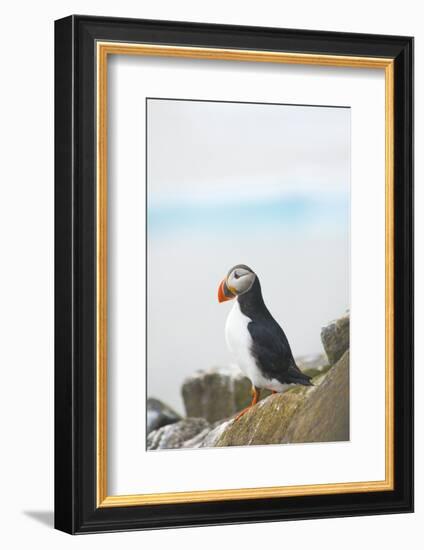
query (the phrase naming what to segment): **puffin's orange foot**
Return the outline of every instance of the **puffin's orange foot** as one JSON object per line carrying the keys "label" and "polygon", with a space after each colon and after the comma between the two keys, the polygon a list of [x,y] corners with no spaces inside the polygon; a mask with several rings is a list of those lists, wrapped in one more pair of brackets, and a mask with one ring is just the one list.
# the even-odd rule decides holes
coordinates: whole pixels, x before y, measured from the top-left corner
{"label": "puffin's orange foot", "polygon": [[236,417],[234,418],[234,422],[238,421],[238,420],[252,408],[252,405],[250,405],[238,413]]}
{"label": "puffin's orange foot", "polygon": [[259,399],[260,395],[260,389],[259,389],[254,386],[252,386],[252,391],[251,389],[252,397],[252,401],[250,405],[244,409],[235,417],[234,421],[236,421],[240,419],[243,415],[255,405],[256,405]]}
{"label": "puffin's orange foot", "polygon": [[272,390],[272,394],[277,394],[278,392],[274,390]]}

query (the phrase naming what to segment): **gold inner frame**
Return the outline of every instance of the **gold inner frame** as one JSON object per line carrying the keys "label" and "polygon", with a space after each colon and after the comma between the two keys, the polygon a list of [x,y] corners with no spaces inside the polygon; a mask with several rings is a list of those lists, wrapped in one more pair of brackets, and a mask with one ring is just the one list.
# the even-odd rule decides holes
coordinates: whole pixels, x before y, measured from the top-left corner
{"label": "gold inner frame", "polygon": [[[108,507],[180,503],[280,497],[385,491],[394,489],[394,324],[394,140],[393,136],[394,112],[394,59],[380,58],[291,53],[244,50],[171,46],[98,41],[96,45],[97,65],[97,256],[97,359],[97,507]],[[385,372],[385,480],[307,485],[264,487],[252,488],[108,496],[107,489],[107,63],[109,55],[134,55],[258,62],[380,69],[385,71],[385,252]]]}

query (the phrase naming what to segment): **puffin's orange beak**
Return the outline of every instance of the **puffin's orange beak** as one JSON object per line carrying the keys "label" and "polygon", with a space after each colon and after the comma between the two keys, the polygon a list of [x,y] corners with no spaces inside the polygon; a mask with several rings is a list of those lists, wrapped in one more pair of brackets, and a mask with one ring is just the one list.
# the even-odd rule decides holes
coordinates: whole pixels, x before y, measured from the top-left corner
{"label": "puffin's orange beak", "polygon": [[228,288],[225,279],[221,281],[221,282],[218,289],[218,302],[221,303],[227,301],[228,301],[234,298],[234,296]]}

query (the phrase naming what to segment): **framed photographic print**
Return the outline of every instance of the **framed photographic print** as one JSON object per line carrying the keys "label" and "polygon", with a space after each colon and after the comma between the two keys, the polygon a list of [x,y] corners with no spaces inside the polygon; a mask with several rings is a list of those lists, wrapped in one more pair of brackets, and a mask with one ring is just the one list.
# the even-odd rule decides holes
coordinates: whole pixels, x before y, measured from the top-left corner
{"label": "framed photographic print", "polygon": [[413,38],[404,37],[77,16],[70,16],[55,23],[55,526],[62,531],[77,533],[404,512],[413,510]]}

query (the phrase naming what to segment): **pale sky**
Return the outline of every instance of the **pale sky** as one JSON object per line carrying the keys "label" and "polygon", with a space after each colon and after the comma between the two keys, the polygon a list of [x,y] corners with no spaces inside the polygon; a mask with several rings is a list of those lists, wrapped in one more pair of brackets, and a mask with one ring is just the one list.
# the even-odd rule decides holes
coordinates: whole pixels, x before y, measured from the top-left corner
{"label": "pale sky", "polygon": [[291,191],[300,192],[347,192],[346,180],[349,170],[350,140],[350,109],[208,102],[148,100],[148,113],[149,173],[154,179],[154,194],[151,201],[177,199],[183,193],[194,200],[214,198],[214,200],[278,194]]}

